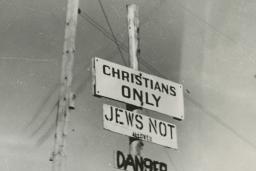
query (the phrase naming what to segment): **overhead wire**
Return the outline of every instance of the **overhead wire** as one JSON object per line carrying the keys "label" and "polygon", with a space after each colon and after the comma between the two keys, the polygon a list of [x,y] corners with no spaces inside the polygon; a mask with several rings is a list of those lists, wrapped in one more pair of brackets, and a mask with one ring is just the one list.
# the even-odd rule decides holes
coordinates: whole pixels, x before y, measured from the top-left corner
{"label": "overhead wire", "polygon": [[[256,149],[256,145],[240,134],[233,128],[227,124],[215,115],[209,112],[205,112],[206,111],[202,105],[197,102],[196,102],[190,97],[186,99],[190,100],[194,105],[195,105],[203,111],[207,115],[213,119],[218,123],[231,132],[238,138],[247,144],[255,149]],[[113,33],[109,33],[105,28],[100,25],[88,15],[84,12],[82,12],[86,15],[84,16],[80,14],[80,16],[104,34],[104,36],[115,42],[118,47],[120,53],[121,49],[121,48],[126,52],[128,53],[128,49],[127,46],[122,45],[122,42],[118,40],[114,34]],[[183,5],[179,3],[182,8],[193,16],[200,20],[200,21],[204,23],[217,33],[221,35],[231,41],[237,43],[236,41],[217,29],[217,28],[205,21],[196,15],[190,10]],[[144,59],[141,56],[141,61],[144,65],[144,66],[148,68],[158,75],[165,78],[167,77],[165,76],[149,62],[148,62]],[[50,130],[54,129],[51,127],[46,134],[49,134]],[[110,31],[113,32],[111,25],[110,27]],[[109,22],[107,18],[106,20],[109,26]],[[100,4],[102,4],[100,0],[99,0]]]}
{"label": "overhead wire", "polygon": [[[54,110],[57,108],[58,104],[58,101],[51,109],[49,113],[45,118],[37,127],[31,134],[30,137],[32,137],[36,135],[43,127],[44,126],[45,126]],[[46,132],[41,135],[37,141],[36,145],[39,146],[45,142],[53,132],[54,131],[53,127],[55,123],[56,122],[52,122],[50,127],[46,130]],[[81,82],[75,89],[76,98],[78,98],[81,93],[87,84],[90,78],[90,76],[86,76]],[[84,70],[87,70],[90,64],[88,66],[88,64],[83,67],[83,68],[80,72],[74,75],[74,80],[79,77],[80,78],[78,74],[81,73],[83,73]],[[56,87],[55,91],[56,91],[58,87]],[[51,97],[47,97],[48,100]],[[41,113],[42,111],[38,112],[36,113]],[[45,108],[45,105],[41,105],[44,106]],[[34,118],[34,120],[33,123],[35,120]],[[109,59],[111,59],[110,57]]]}
{"label": "overhead wire", "polygon": [[[122,58],[124,62],[125,63],[127,62],[125,61],[123,56],[122,51],[118,43],[119,42],[114,34],[113,30],[110,23],[106,13],[105,11],[102,3],[101,0],[98,0],[99,3],[101,7],[103,13],[105,17],[106,21],[108,24],[108,26],[110,30],[115,43],[117,46]],[[154,67],[150,64],[148,63],[144,60],[142,60],[144,64],[146,64],[147,67],[151,68],[151,70],[153,70],[159,74],[157,75],[164,76],[161,73],[154,69]],[[166,150],[167,154],[167,155],[169,159],[175,170],[176,171],[177,171],[177,167],[176,165],[167,151]],[[129,55],[129,51],[128,48],[129,47],[125,48],[126,51]]]}
{"label": "overhead wire", "polygon": [[31,134],[31,137],[35,136],[40,130],[45,125],[52,115],[52,114],[55,110],[56,108],[57,110],[58,105],[58,101],[54,104],[55,105],[51,107],[51,109],[48,114],[43,120]]}
{"label": "overhead wire", "polygon": [[[123,61],[125,64],[126,65],[127,65],[123,55],[122,53],[121,46],[120,48],[119,43],[122,44],[122,42],[118,40],[114,34],[113,30],[107,16],[102,3],[101,0],[98,0],[101,7],[102,11],[104,15],[109,28],[111,32],[111,35],[100,25],[95,22],[90,16],[86,14],[87,20],[84,16],[80,15],[82,16],[82,18],[86,19],[86,20],[100,31],[108,38],[114,42],[118,48],[119,51]],[[155,70],[155,69],[151,64],[146,62],[146,61],[142,59],[143,63],[149,68],[159,75],[163,77],[165,77],[157,70]],[[175,170],[176,171],[178,171],[176,164],[174,162],[168,152],[167,151],[167,155],[172,165]],[[123,49],[128,53],[129,53],[128,47],[124,46],[122,46]],[[81,14],[81,10],[80,13]]]}
{"label": "overhead wire", "polygon": [[[242,135],[240,134],[233,128],[227,124],[219,118],[213,114],[209,114],[209,112],[206,112],[205,114],[212,118],[215,121],[219,124],[223,126],[226,129],[230,131],[234,135],[241,140],[256,150],[256,145],[250,141]],[[141,61],[143,65],[158,75],[164,78],[168,78],[162,74],[161,73],[158,69],[153,66],[150,62],[148,62],[145,60],[140,56]],[[110,39],[109,36],[111,36],[109,32],[105,31],[107,30],[99,24],[95,21],[94,20],[94,24],[95,24],[103,30],[104,34],[105,34],[109,35],[106,37],[113,41],[113,39]],[[199,107],[198,103],[197,103],[190,98],[186,98],[189,100],[198,107]],[[129,53],[127,48],[123,46],[121,46],[125,52]],[[205,111],[204,107],[202,106],[201,105],[201,110]],[[117,41],[119,41],[118,38]]]}
{"label": "overhead wire", "polygon": [[[124,58],[122,51],[123,49],[127,54],[128,52],[128,47],[124,45],[123,44],[122,42],[117,39],[114,33],[107,16],[105,12],[104,8],[100,0],[98,0],[100,4],[104,15],[111,33],[110,33],[103,27],[93,20],[87,13],[83,12],[85,15],[80,14],[80,16],[88,22],[98,30],[106,37],[115,43],[122,58],[122,59],[126,65],[126,61]],[[240,134],[233,128],[227,124],[214,114],[213,114],[204,108],[200,103],[196,102],[193,98],[189,97],[186,98],[190,101],[201,110],[205,114],[212,118],[215,121],[221,125],[232,133],[238,138],[247,144],[255,149],[256,149],[256,147],[254,143],[253,143],[242,135]],[[152,64],[141,57],[140,59],[144,66],[156,74],[164,78],[166,78],[159,70],[155,68]],[[215,27],[211,25],[207,22],[198,17],[197,18],[199,19],[210,27],[216,32],[229,40],[235,43],[234,39],[230,38],[220,31]],[[38,145],[42,144],[43,141],[54,131],[55,125],[53,124],[48,130],[38,141]],[[166,151],[167,155],[175,170],[178,170],[176,165],[170,156],[170,154]],[[182,7],[190,13],[192,12],[183,6]],[[37,129],[33,134],[39,131]],[[42,123],[45,124],[45,121]]]}
{"label": "overhead wire", "polygon": [[[113,30],[104,11],[104,9],[100,0],[99,1],[103,12],[109,27],[111,33],[110,33],[103,27],[93,20],[87,13],[83,12],[85,16],[81,14],[79,15],[88,22],[98,30],[106,37],[115,43],[121,56],[123,59],[124,62],[125,60],[123,56],[122,51],[123,49],[127,54],[128,52],[128,47],[124,45],[123,44],[122,42],[117,39],[113,32]],[[204,111],[202,113],[207,115],[219,124],[232,133],[238,138],[247,144],[255,149],[256,149],[256,145],[241,134],[235,129],[231,127],[231,126],[227,124],[214,114],[213,114],[204,108],[200,103],[195,101],[192,97],[188,96],[187,95],[187,99],[190,101],[202,111]],[[222,32],[220,31],[214,26],[205,21],[199,17],[193,14],[192,11],[181,5],[181,7],[192,15],[197,18],[202,22],[209,26],[213,30],[227,39],[233,42],[237,43],[236,41]],[[152,64],[141,57],[140,59],[144,66],[149,69],[156,74],[162,77],[166,78],[159,70],[155,68]],[[48,130],[38,141],[38,145],[42,144],[43,141],[54,131],[55,125],[53,124]],[[173,161],[170,157],[169,153],[167,153],[168,157],[172,164],[175,170],[177,170],[177,166],[175,165]],[[39,131],[38,130],[32,133],[34,134]],[[43,121],[43,124],[40,125],[46,124],[44,123],[47,121]],[[34,119],[32,119],[33,123]],[[48,116],[47,119],[48,121]]]}
{"label": "overhead wire", "polygon": [[35,121],[38,120],[38,119],[43,112],[44,108],[49,105],[48,102],[53,98],[54,98],[56,91],[58,88],[59,84],[55,84],[51,89],[46,97],[42,102],[41,104],[33,116],[27,124],[28,125],[24,128],[27,129],[32,126]]}
{"label": "overhead wire", "polygon": [[[85,20],[93,26],[99,31],[107,38],[112,41],[117,41],[119,43],[119,47],[124,51],[127,53],[129,53],[129,51],[128,46],[124,45],[121,41],[116,38],[116,40],[114,40],[110,33],[102,26],[99,24],[84,11],[83,10],[80,14],[81,18]],[[143,65],[155,74],[164,78],[168,78],[162,74],[151,64],[145,60],[143,56],[140,55],[140,59],[138,59],[142,62],[142,66]]]}
{"label": "overhead wire", "polygon": [[[178,0],[174,0],[174,1],[177,5],[180,8],[184,11],[198,20],[198,21],[207,26],[216,33],[224,38],[229,41],[239,45],[239,48],[243,49],[243,50],[248,51],[246,50],[244,50],[249,48],[249,47],[244,44],[246,43],[240,44],[242,43],[236,40],[232,37],[219,30],[217,27],[203,19],[197,15],[190,9],[183,4],[179,1]],[[252,55],[246,55],[248,56],[243,55],[244,57],[248,57],[251,61],[253,59]]]}
{"label": "overhead wire", "polygon": [[[58,105],[58,101],[51,109],[47,116],[44,119],[30,135],[30,137],[32,137],[36,135],[47,123],[50,118],[50,117],[53,112],[57,107]],[[46,141],[53,132],[54,129],[53,128],[55,122],[50,124],[54,124],[48,128],[47,129],[43,135],[41,135],[37,141],[36,145],[40,146],[42,144]],[[82,82],[76,87],[74,92],[75,92],[77,99],[87,84],[90,78],[90,76],[87,76],[86,78],[79,82]],[[35,115],[33,119],[31,120],[29,125],[36,121],[37,120],[39,116],[38,115],[42,113],[42,109],[46,107],[46,105],[44,102],[43,104]],[[81,71],[75,74],[74,75],[74,80],[78,80],[75,78],[81,78],[79,74],[84,72],[84,70],[87,70],[90,65],[91,64],[86,64],[82,69]],[[49,100],[54,93],[55,95],[55,93],[58,88],[58,87],[56,84],[54,92],[51,92],[50,95],[48,95],[45,101]],[[110,55],[111,57],[113,56],[111,55]],[[107,58],[110,59],[112,58]]]}
{"label": "overhead wire", "polygon": [[241,134],[235,129],[226,123],[215,114],[208,110],[204,108],[204,106],[192,98],[191,96],[187,95],[188,96],[184,96],[195,106],[202,111],[202,113],[207,115],[207,116],[211,118],[224,128],[230,132],[238,138],[256,150],[256,145],[244,136]]}
{"label": "overhead wire", "polygon": [[85,11],[81,11],[80,14],[81,18],[82,18],[88,22],[98,30],[106,37],[111,40],[114,41],[114,40],[110,34],[105,30],[106,29],[96,23],[95,20],[92,19]]}
{"label": "overhead wire", "polygon": [[107,14],[106,13],[103,5],[101,1],[102,0],[98,0],[99,4],[100,4],[101,10],[102,11],[108,26],[110,31],[111,31],[112,36],[114,40],[114,42],[116,45],[123,61],[126,66],[127,64],[127,63],[125,59],[121,49],[119,45],[116,37],[113,30],[108,18]]}

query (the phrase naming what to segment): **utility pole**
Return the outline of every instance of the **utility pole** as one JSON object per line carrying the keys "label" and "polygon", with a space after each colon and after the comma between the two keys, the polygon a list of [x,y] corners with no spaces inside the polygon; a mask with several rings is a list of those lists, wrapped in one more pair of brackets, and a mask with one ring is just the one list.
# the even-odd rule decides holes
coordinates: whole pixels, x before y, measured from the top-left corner
{"label": "utility pole", "polygon": [[[131,4],[127,6],[127,10],[128,16],[127,14],[128,25],[129,45],[129,63],[130,67],[136,70],[139,70],[139,66],[138,59],[140,53],[139,44],[139,29],[138,6],[134,4]],[[143,144],[141,140],[135,138],[129,137],[129,153],[133,155],[133,156],[138,155],[139,155],[140,157]],[[127,110],[135,111],[136,113],[136,107],[131,105],[126,105]]]}
{"label": "utility pole", "polygon": [[67,10],[65,28],[65,35],[62,59],[61,84],[58,104],[58,108],[56,120],[56,130],[54,138],[54,147],[50,161],[53,161],[52,170],[55,171],[64,171],[65,167],[64,167],[66,156],[64,152],[65,140],[66,140],[69,117],[71,110],[74,109],[74,100],[75,96],[71,90],[73,62],[74,64],[75,43],[76,31],[79,0],[67,0]]}

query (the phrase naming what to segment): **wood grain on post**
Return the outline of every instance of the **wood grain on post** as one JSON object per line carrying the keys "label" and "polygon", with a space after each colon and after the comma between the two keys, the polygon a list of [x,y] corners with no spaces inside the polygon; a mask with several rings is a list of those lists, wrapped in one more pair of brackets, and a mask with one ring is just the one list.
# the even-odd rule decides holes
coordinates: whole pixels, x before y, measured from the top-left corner
{"label": "wood grain on post", "polygon": [[[131,4],[127,6],[128,16],[127,14],[128,25],[129,45],[129,62],[130,67],[136,70],[139,70],[139,64],[138,59],[140,50],[139,49],[139,29],[138,6],[134,4]],[[135,155],[141,155],[141,152],[143,144],[141,140],[131,137],[129,139],[129,150],[130,154]],[[135,111],[136,112],[137,107],[131,105],[127,105],[127,110]]]}
{"label": "wood grain on post", "polygon": [[78,8],[79,4],[79,0],[67,0],[67,9],[65,29],[64,45],[63,49],[62,62],[61,80],[59,99],[57,115],[56,120],[56,129],[54,139],[54,146],[53,153],[51,159],[49,159],[53,161],[53,168],[52,166],[53,171],[64,171],[64,164],[66,157],[64,151],[65,142],[67,134],[68,122],[71,108],[70,107],[70,102],[73,101],[72,97],[73,93],[71,92],[72,74],[74,60],[75,46],[75,42],[77,22]]}

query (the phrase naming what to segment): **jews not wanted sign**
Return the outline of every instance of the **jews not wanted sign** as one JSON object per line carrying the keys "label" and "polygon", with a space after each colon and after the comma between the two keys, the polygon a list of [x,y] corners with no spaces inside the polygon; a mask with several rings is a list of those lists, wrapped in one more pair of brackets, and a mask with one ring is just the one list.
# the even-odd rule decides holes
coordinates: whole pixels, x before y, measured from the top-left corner
{"label": "jews not wanted sign", "polygon": [[98,58],[93,58],[93,79],[94,95],[101,96],[116,100],[140,107],[148,109],[168,115],[182,120],[184,119],[184,110],[183,89],[182,85],[171,81],[136,70]]}
{"label": "jews not wanted sign", "polygon": [[103,104],[103,124],[105,129],[128,136],[133,137],[146,141],[158,144],[164,146],[176,149],[178,148],[177,142],[177,138],[176,125],[160,120],[137,113],[120,108],[114,106]]}

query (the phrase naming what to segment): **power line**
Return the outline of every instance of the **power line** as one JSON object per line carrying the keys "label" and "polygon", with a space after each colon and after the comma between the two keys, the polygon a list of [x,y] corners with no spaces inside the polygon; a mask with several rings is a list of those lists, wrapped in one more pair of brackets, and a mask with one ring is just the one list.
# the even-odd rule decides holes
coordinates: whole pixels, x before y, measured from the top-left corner
{"label": "power line", "polygon": [[[247,51],[245,50],[249,48],[249,47],[244,44],[242,44],[238,41],[235,40],[235,39],[221,31],[215,26],[212,24],[203,19],[195,14],[192,10],[188,8],[184,5],[178,1],[176,0],[174,0],[177,5],[178,6],[184,11],[195,18],[200,22],[207,26],[216,33],[221,36],[227,40],[229,40],[229,41],[239,45],[239,49],[240,47],[241,49]],[[248,55],[249,59],[252,59],[251,55]]]}
{"label": "power line", "polygon": [[101,1],[102,0],[98,0],[99,3],[102,11],[104,15],[106,21],[111,32],[112,36],[114,40],[114,44],[115,43],[117,47],[119,52],[120,52],[121,57],[125,65],[127,66],[127,63],[125,59],[121,49],[117,41],[117,39],[114,33],[110,23],[108,17],[106,13],[103,5]]}
{"label": "power line", "polygon": [[[221,125],[232,133],[238,138],[253,148],[256,149],[256,145],[242,135],[240,134],[233,128],[224,122],[219,118],[218,117],[207,110],[199,103],[193,100],[191,97],[185,96],[185,97],[201,110],[205,112],[204,113],[210,117],[216,122]],[[106,37],[112,41],[114,41],[120,50],[121,50],[121,48],[126,52],[128,53],[128,47],[126,46],[114,36],[110,33],[103,27],[94,20],[85,12],[82,13],[85,15],[80,14],[80,16],[88,22],[98,30],[103,33],[105,37]],[[220,31],[214,26],[195,15],[192,11],[185,7],[181,4],[179,4],[183,9],[196,18],[207,25],[213,30],[227,39],[235,43],[237,43],[235,40],[226,35]],[[168,78],[165,76],[149,62],[147,62],[141,55],[140,59],[143,65],[161,77]],[[31,124],[36,119],[32,119],[30,123]],[[46,134],[50,132],[52,131],[48,131]],[[113,32],[112,28],[110,29]],[[108,23],[109,23],[107,19],[106,19]],[[40,111],[43,109],[39,109]],[[50,129],[52,130],[52,126]],[[44,138],[40,139],[41,140]]]}
{"label": "power line", "polygon": [[230,132],[245,143],[250,146],[254,149],[256,150],[256,145],[248,139],[241,134],[235,129],[229,125],[227,124],[215,114],[214,114],[208,110],[204,108],[202,104],[199,103],[192,98],[190,97],[192,96],[185,96],[188,100],[194,104],[194,106],[195,106],[201,110],[203,114],[205,114],[211,118]]}
{"label": "power line", "polygon": [[90,17],[87,13],[83,11],[83,13],[80,13],[80,15],[82,18],[83,19],[87,21],[88,22],[98,30],[102,33],[103,33],[103,35],[113,41],[115,40],[110,35],[108,32],[106,32],[105,28],[104,28],[96,23],[95,20]]}
{"label": "power line", "polygon": [[[235,129],[228,125],[219,118],[213,114],[209,112],[204,112],[205,114],[209,116],[226,129],[233,133],[236,137],[240,139],[247,144],[255,149],[256,149],[256,145],[237,132]],[[193,12],[185,7],[181,4],[177,2],[176,3],[180,5],[181,8],[199,20],[203,23],[209,26],[213,30],[227,39],[233,42],[237,43],[236,41],[220,31],[215,27],[202,19],[194,14]],[[89,15],[84,12],[87,16],[87,20],[86,18],[84,18],[100,31],[108,38],[113,41],[114,41],[114,39],[112,38],[110,33],[103,27],[90,17],[89,16]],[[150,63],[143,59],[143,58],[141,55],[140,59],[142,63],[145,67],[149,69],[158,75],[165,78],[167,77],[163,75],[163,74]],[[194,101],[192,98],[188,97],[187,99],[191,101],[191,102],[202,110],[205,111],[204,107],[200,104],[199,103]],[[123,46],[117,38],[115,41],[119,43],[124,51],[128,53],[128,47],[124,45]],[[90,19],[91,21],[88,20]]]}
{"label": "power line", "polygon": [[54,105],[54,107],[53,105],[50,111],[46,117],[44,119],[37,127],[31,134],[31,137],[35,136],[43,127],[45,124],[46,126],[46,124],[52,115],[55,110],[56,108],[57,110],[58,104],[58,100]]}
{"label": "power line", "polygon": [[[114,40],[110,33],[102,26],[99,24],[84,11],[82,12],[84,13],[80,13],[80,16],[85,20],[91,24],[93,26],[99,31],[102,32],[104,36],[114,42],[115,41],[119,43],[119,47],[127,53],[129,53],[128,47],[121,42],[121,41],[116,38],[116,40]],[[143,56],[140,56],[139,60],[141,61],[142,65],[143,65],[157,75],[158,75],[164,78],[168,78],[162,74],[154,67],[153,66],[153,65],[146,61]]]}
{"label": "power line", "polygon": [[[247,144],[255,149],[256,149],[256,145],[237,132],[235,129],[228,125],[219,118],[213,114],[212,114],[209,112],[203,112],[207,115],[213,119],[219,124],[223,126],[225,128],[231,132],[238,138]],[[168,78],[165,76],[149,62],[148,62],[141,57],[140,56],[141,61],[144,66],[152,71],[158,75],[164,78]],[[201,110],[206,111],[202,105],[196,102],[191,98],[186,98],[189,100],[195,105],[201,109]],[[102,27],[100,28],[104,30],[103,32],[109,36],[106,37],[113,41],[114,40],[108,37],[111,36],[110,33],[107,32],[105,28],[104,28],[99,24],[95,21],[94,21],[96,25]],[[124,51],[128,53],[128,48],[121,46],[122,47]],[[119,41],[118,39],[117,41]]]}

